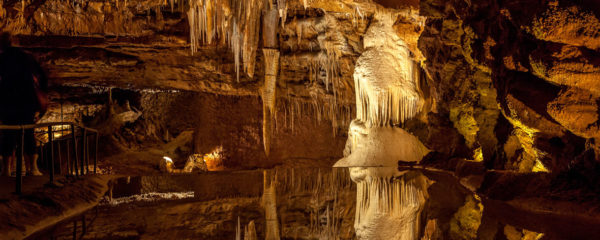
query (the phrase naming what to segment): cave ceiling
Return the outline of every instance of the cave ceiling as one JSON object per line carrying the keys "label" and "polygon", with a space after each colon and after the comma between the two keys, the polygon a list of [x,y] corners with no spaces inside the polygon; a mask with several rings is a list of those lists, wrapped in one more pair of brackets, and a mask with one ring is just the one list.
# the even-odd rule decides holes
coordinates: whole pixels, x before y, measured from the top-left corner
{"label": "cave ceiling", "polygon": [[[187,1],[145,1],[140,0],[118,1],[69,1],[46,0],[42,1],[6,1],[0,10],[0,27],[16,36],[14,42],[34,54],[49,72],[51,85],[100,88],[120,88],[140,90],[182,90],[241,96],[258,95],[264,76],[264,64],[256,64],[253,76],[242,74],[238,82],[232,51],[225,45],[218,43],[203,45],[192,54],[190,50],[190,29],[187,18]],[[305,8],[302,1],[287,1],[287,24],[279,30],[279,47],[281,51],[279,80],[278,85],[284,89],[287,96],[310,99],[317,95],[321,98],[331,98],[336,90],[337,103],[352,104],[354,99],[352,75],[354,63],[362,51],[361,37],[364,33],[372,15],[380,5],[369,1],[324,1],[314,0]],[[339,85],[334,91],[318,80],[323,80],[323,70],[319,69],[319,59],[326,46],[319,41],[324,38],[334,38],[337,55],[335,77],[339,79]],[[412,46],[416,51],[417,30],[406,31],[401,25],[415,25],[421,20],[404,14],[408,17],[399,17],[398,28],[405,35],[412,35]],[[263,61],[263,54],[256,54],[256,63]],[[321,25],[315,28],[312,24],[317,22]],[[382,1],[383,6],[391,2]]]}

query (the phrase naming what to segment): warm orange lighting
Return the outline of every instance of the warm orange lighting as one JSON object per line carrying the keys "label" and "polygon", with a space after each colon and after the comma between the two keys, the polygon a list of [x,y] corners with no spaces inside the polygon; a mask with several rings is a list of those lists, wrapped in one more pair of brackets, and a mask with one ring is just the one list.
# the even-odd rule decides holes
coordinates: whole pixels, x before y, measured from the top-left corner
{"label": "warm orange lighting", "polygon": [[[56,126],[52,126],[53,135],[53,139],[55,140],[59,139],[64,136],[69,136],[71,133],[70,125],[54,125]],[[38,133],[42,133],[43,134],[36,134],[36,138],[40,141],[44,143],[45,143],[49,142],[48,133],[43,133],[46,132],[48,128],[37,128],[34,130]]]}
{"label": "warm orange lighting", "polygon": [[173,160],[169,157],[167,156],[163,156],[163,160],[164,160],[160,166],[160,167],[163,172],[172,173],[174,172],[174,164]]}
{"label": "warm orange lighting", "polygon": [[226,169],[224,164],[223,157],[223,148],[224,147],[220,146],[216,148],[212,151],[213,152],[203,155],[203,159],[206,164],[209,171],[218,171]]}

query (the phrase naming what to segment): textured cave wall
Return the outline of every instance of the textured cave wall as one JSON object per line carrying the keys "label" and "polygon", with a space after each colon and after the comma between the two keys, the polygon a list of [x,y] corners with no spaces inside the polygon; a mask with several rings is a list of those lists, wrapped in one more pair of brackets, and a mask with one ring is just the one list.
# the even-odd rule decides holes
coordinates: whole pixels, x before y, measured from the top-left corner
{"label": "textured cave wall", "polygon": [[221,146],[226,156],[225,167],[233,168],[273,167],[273,165],[306,160],[322,162],[323,166],[330,166],[333,160],[340,156],[345,143],[343,136],[334,134],[331,123],[326,121],[318,122],[312,117],[316,112],[307,105],[293,117],[294,124],[292,129],[292,116],[285,116],[290,109],[285,109],[285,105],[281,107],[277,116],[277,126],[274,130],[274,141],[270,158],[265,156],[261,142],[262,103],[259,98],[254,96],[236,97],[202,93],[185,92],[176,93],[145,94],[141,96],[143,117],[147,119],[154,119],[156,123],[163,124],[156,129],[167,129],[174,137],[186,130],[193,131],[193,152],[207,154]]}
{"label": "textured cave wall", "polygon": [[[34,55],[48,72],[51,88],[51,110],[43,121],[72,120],[101,127],[100,119],[106,118],[106,102],[108,89],[114,89],[114,100],[123,105],[125,100],[142,112],[141,118],[132,124],[109,129],[118,133],[114,135],[108,133],[103,142],[118,145],[100,153],[108,155],[112,152],[143,149],[145,143],[151,146],[170,139],[164,136],[167,129],[173,138],[185,128],[196,130],[194,150],[205,152],[217,145],[224,145],[244,167],[269,166],[282,163],[283,159],[334,159],[341,156],[345,129],[351,118],[354,96],[351,78],[354,62],[361,50],[360,36],[368,24],[368,15],[374,11],[373,4],[368,2],[347,2],[309,1],[314,6],[305,9],[300,1],[288,1],[288,18],[285,27],[277,30],[282,53],[278,81],[280,103],[276,122],[275,147],[282,149],[292,146],[290,151],[276,151],[271,160],[266,160],[264,154],[254,150],[261,149],[260,128],[259,90],[262,85],[264,73],[262,54],[257,54],[255,73],[253,79],[242,73],[240,81],[236,81],[233,54],[224,46],[215,44],[203,46],[194,54],[190,52],[187,1],[177,1],[173,7],[163,1],[37,1],[3,1],[0,7],[0,28],[11,33],[15,44]],[[352,18],[359,7],[365,9],[363,19]],[[152,107],[143,105],[148,98],[155,98]],[[326,56],[335,51],[335,63]],[[165,94],[171,91],[182,91],[186,94]],[[155,114],[165,115],[148,121]],[[240,132],[241,137],[230,137]],[[119,95],[120,90],[128,93]]]}
{"label": "textured cave wall", "polygon": [[437,111],[434,115],[448,118],[465,139],[465,144],[471,149],[481,147],[484,160],[489,168],[509,169],[524,172],[541,169],[540,163],[550,171],[560,171],[565,170],[583,156],[581,152],[597,148],[594,142],[598,132],[598,80],[600,31],[599,12],[593,1],[475,1],[445,1],[429,0],[420,2],[420,13],[428,19],[424,32],[419,41],[419,47],[426,57],[425,64],[436,103]]}
{"label": "textured cave wall", "polygon": [[[323,109],[316,108],[314,104],[282,101],[278,109],[275,122],[273,150],[270,159],[265,156],[261,140],[262,103],[257,96],[233,96],[187,91],[137,91],[118,89],[93,91],[87,88],[66,88],[59,91],[68,91],[73,95],[63,98],[57,95],[54,109],[42,121],[55,121],[68,120],[81,121],[102,132],[100,158],[112,158],[102,166],[114,173],[124,172],[140,174],[155,172],[157,164],[164,155],[170,156],[178,167],[182,167],[190,154],[209,154],[222,147],[224,158],[223,167],[233,169],[264,167],[271,167],[282,164],[299,167],[318,166],[331,166],[336,159],[341,157],[345,142],[343,126],[333,126],[330,120],[318,120],[316,116],[325,114]],[[125,112],[139,114],[135,121],[115,124],[109,121]],[[106,104],[110,96],[112,104]],[[117,112],[109,115],[109,111]]]}
{"label": "textured cave wall", "polygon": [[[507,169],[528,172],[534,170],[565,170],[573,160],[581,160],[594,155],[595,139],[598,134],[598,58],[598,8],[590,1],[480,1],[474,2],[429,0],[425,1],[335,1],[311,0],[305,8],[303,1],[288,1],[286,26],[279,30],[280,72],[277,85],[279,98],[294,103],[315,105],[325,117],[305,112],[307,122],[335,119],[334,127],[318,127],[276,136],[284,147],[286,138],[299,134],[304,138],[318,132],[341,132],[348,123],[339,116],[353,112],[354,92],[352,76],[355,61],[363,51],[362,38],[378,5],[393,8],[418,7],[420,12],[406,11],[396,20],[394,27],[410,48],[414,58],[422,67],[420,86],[428,100],[425,113],[416,120],[405,123],[405,127],[440,156],[484,160],[488,168]],[[0,10],[0,28],[15,34],[15,43],[34,54],[47,69],[51,79],[53,107],[51,119],[57,119],[59,101],[80,120],[101,110],[104,97],[81,97],[80,92],[105,91],[110,88],[138,91],[171,90],[209,93],[230,96],[226,102],[235,102],[238,97],[249,99],[249,110],[257,102],[264,75],[262,54],[257,54],[254,78],[242,74],[240,81],[236,80],[233,56],[226,46],[215,44],[203,46],[192,56],[189,47],[189,28],[185,11],[187,3],[177,1],[172,7],[163,1],[78,1],[37,0],[33,1],[4,1]],[[215,139],[208,130],[200,139]],[[280,158],[294,158],[295,154],[282,153]],[[417,14],[428,19],[423,25]],[[253,140],[254,147],[259,148],[260,140]],[[288,104],[279,115],[284,118]]]}

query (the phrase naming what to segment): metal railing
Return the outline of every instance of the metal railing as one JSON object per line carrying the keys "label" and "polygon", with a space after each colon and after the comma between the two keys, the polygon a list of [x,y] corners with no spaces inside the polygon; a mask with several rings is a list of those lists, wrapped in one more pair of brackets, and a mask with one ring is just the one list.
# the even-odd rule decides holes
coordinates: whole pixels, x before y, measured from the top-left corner
{"label": "metal railing", "polygon": [[[2,134],[1,130],[21,130],[21,135],[20,142],[17,146],[16,155],[16,175],[15,194],[21,194],[22,190],[22,167],[24,156],[24,142],[26,129],[48,129],[35,132],[36,133],[47,134],[48,140],[46,144],[49,145],[48,157],[44,159],[44,143],[41,144],[40,159],[48,168],[49,179],[50,184],[54,184],[55,172],[55,141],[58,145],[59,160],[58,164],[59,174],[62,174],[63,164],[62,157],[60,153],[60,142],[66,142],[67,151],[66,152],[66,168],[69,176],[74,176],[78,177],[90,173],[89,167],[90,163],[89,154],[89,137],[95,137],[95,141],[93,168],[93,173],[97,173],[98,147],[98,132],[96,129],[88,128],[73,122],[51,122],[25,125],[0,125],[0,134]],[[80,139],[81,143],[78,150],[78,139]],[[52,128],[60,126],[61,128],[56,130]],[[55,134],[59,134],[59,138],[55,139]],[[74,159],[71,161],[71,153]]]}

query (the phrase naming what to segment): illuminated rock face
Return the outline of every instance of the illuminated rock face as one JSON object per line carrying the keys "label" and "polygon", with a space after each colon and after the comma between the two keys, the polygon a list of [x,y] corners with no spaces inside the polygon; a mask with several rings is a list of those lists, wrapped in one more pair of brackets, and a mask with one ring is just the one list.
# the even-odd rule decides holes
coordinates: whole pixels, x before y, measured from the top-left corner
{"label": "illuminated rock face", "polygon": [[375,16],[375,20],[368,29],[364,39],[365,51],[357,61],[354,75],[356,94],[357,118],[350,124],[349,135],[344,153],[345,157],[334,165],[340,167],[350,167],[352,180],[357,184],[357,202],[354,228],[358,239],[417,239],[419,231],[419,217],[427,198],[427,189],[430,183],[424,176],[400,172],[396,169],[398,161],[417,162],[429,151],[417,138],[398,126],[408,119],[415,117],[422,110],[423,102],[418,87],[416,65],[410,57],[410,52],[405,42],[399,38],[392,27],[396,15],[378,12]]}
{"label": "illuminated rock face", "polygon": [[397,167],[398,161],[411,162],[419,162],[429,151],[417,138],[401,128],[381,127],[367,128],[364,123],[359,120],[353,120],[350,125],[345,152],[346,157],[337,162],[335,166],[342,167],[350,167],[354,166],[371,167]]}
{"label": "illuminated rock face", "polygon": [[366,50],[357,61],[354,74],[356,94],[357,119],[366,122],[368,126],[380,126],[397,125],[414,116],[421,111],[423,104],[418,88],[418,77],[415,64],[410,57],[410,52],[406,43],[399,38],[392,27],[395,19],[391,14],[380,13],[378,19],[367,31],[364,38],[364,46]]}

